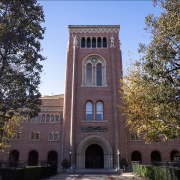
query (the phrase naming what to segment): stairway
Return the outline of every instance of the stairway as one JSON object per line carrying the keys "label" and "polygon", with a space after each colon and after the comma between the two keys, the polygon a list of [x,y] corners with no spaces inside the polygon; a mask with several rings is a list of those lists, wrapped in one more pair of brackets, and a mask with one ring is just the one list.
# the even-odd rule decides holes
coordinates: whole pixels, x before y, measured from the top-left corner
{"label": "stairway", "polygon": [[119,169],[74,169],[74,172],[77,173],[121,173],[124,171],[121,169],[117,170]]}

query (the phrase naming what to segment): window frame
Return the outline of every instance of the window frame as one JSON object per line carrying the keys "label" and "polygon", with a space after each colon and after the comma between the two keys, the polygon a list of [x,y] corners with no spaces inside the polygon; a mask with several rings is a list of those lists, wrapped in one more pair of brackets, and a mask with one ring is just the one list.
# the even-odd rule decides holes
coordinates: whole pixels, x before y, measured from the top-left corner
{"label": "window frame", "polygon": [[[34,131],[36,130],[32,130],[31,132],[30,130],[30,134],[29,141],[40,141],[40,131],[38,130]],[[39,139],[36,139],[36,133],[39,132]],[[31,133],[34,133],[34,139],[30,138],[32,137]]]}
{"label": "window frame", "polygon": [[[48,136],[48,141],[59,141],[59,131],[49,131]],[[55,133],[58,133],[57,138],[56,140],[55,138]],[[50,133],[52,133],[52,139],[50,139]]]}
{"label": "window frame", "polygon": [[[141,138],[139,133],[139,139],[138,137],[137,139],[138,135],[135,131],[131,131],[130,134],[130,141],[141,141]],[[134,135],[134,139],[131,138],[132,132]]]}

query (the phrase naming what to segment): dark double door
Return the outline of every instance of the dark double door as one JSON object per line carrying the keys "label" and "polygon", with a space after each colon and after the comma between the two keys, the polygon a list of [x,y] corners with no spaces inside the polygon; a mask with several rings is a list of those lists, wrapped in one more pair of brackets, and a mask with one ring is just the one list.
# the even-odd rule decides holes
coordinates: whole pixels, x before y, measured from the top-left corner
{"label": "dark double door", "polygon": [[103,150],[100,146],[96,144],[93,144],[89,146],[86,150],[86,168],[104,168],[104,155]]}

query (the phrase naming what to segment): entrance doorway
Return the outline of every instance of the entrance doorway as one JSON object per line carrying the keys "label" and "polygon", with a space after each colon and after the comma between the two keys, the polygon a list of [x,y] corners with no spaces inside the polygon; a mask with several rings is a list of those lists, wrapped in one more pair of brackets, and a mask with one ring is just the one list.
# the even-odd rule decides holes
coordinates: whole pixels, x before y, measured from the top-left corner
{"label": "entrance doorway", "polygon": [[102,148],[100,148],[102,147],[96,144],[94,144],[90,145],[86,150],[85,161],[86,168],[104,168],[104,153]]}

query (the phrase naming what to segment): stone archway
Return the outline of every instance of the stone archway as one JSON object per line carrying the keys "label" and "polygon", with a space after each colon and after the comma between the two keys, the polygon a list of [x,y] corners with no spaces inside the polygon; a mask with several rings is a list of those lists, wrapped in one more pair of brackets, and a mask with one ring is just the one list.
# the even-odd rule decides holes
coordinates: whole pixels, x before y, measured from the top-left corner
{"label": "stone archway", "polygon": [[85,138],[79,143],[77,150],[77,164],[76,162],[77,168],[85,168],[85,153],[88,146],[92,144],[96,144],[102,147],[104,154],[104,168],[113,168],[113,163],[112,161],[113,157],[111,145],[110,146],[109,142],[102,137],[96,135],[92,135]]}

